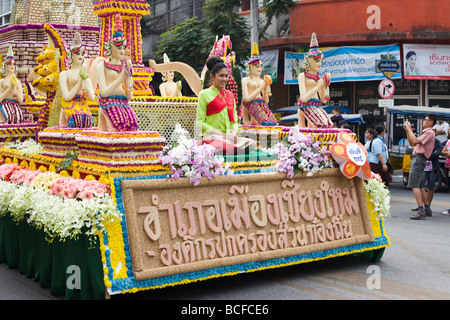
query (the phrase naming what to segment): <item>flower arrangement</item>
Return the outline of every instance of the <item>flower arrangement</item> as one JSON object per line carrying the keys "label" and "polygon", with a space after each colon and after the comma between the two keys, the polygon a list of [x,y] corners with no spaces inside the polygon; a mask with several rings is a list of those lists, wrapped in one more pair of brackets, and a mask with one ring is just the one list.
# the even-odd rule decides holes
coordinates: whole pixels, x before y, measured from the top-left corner
{"label": "flower arrangement", "polygon": [[374,209],[378,214],[378,219],[384,220],[385,217],[390,217],[390,194],[389,190],[381,180],[380,175],[372,173],[372,177],[365,182],[364,187],[366,193],[370,195],[370,200],[374,205]]}
{"label": "flower arrangement", "polygon": [[11,164],[4,164],[0,166],[0,179],[20,185],[25,185],[40,189],[47,191],[50,195],[54,195],[69,199],[74,199],[89,200],[95,197],[104,197],[108,191],[107,185],[104,184],[94,179],[89,179],[87,176],[86,179],[81,179],[68,176],[68,174],[64,174],[64,170],[60,173],[49,171],[33,170],[21,168],[20,166],[15,163]]}
{"label": "flower arrangement", "polygon": [[306,172],[307,176],[311,176],[315,173],[327,167],[332,167],[332,162],[325,153],[327,148],[323,147],[321,149],[319,143],[315,141],[312,135],[302,133],[296,125],[290,131],[288,135],[280,142],[266,151],[270,154],[277,154],[279,161],[276,166],[279,172],[287,173],[287,177],[290,179],[299,172]]}
{"label": "flower arrangement", "polygon": [[68,177],[56,179],[52,184],[50,188],[49,193],[69,199],[73,199],[90,200],[96,197],[103,197],[107,192],[107,186],[95,180],[88,180],[76,179]]}
{"label": "flower arrangement", "polygon": [[108,192],[108,186],[96,180],[84,180],[71,177],[64,177],[51,171],[32,170],[22,168],[16,163],[4,164],[0,166],[0,216],[9,211],[14,221],[20,221],[24,220],[38,228],[42,228],[49,238],[75,238],[83,232],[88,236],[92,236],[98,231],[104,231],[106,221],[114,221],[121,218],[121,213],[117,210],[113,199]]}
{"label": "flower arrangement", "polygon": [[183,176],[188,177],[191,184],[195,186],[199,184],[202,177],[206,177],[210,179],[220,175],[233,175],[234,171],[230,169],[228,162],[224,167],[224,157],[215,156],[216,149],[213,146],[205,144],[201,145],[194,139],[190,139],[188,132],[181,127],[181,125],[177,124],[173,133],[172,138],[173,145],[164,147],[160,160],[163,165],[169,165],[172,173],[170,176],[173,179],[178,179]]}

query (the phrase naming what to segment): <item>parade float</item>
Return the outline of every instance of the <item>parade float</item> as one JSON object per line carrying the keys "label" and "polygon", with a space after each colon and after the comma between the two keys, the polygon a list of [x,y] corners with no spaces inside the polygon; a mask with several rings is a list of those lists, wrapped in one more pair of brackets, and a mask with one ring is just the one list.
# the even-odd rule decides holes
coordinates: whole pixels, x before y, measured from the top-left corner
{"label": "parade float", "polygon": [[[48,24],[42,25],[49,39],[34,68],[52,63],[58,73],[48,79],[50,69],[34,80],[34,85],[47,93],[46,101],[40,101],[38,124],[29,136],[19,137],[31,123],[15,124],[2,130],[0,156],[0,261],[49,288],[52,294],[64,296],[68,299],[104,299],[112,295],[164,288],[208,279],[289,266],[353,254],[362,254],[377,262],[390,242],[384,230],[384,217],[389,215],[389,192],[370,171],[366,151],[351,131],[325,127],[306,128],[251,124],[241,125],[240,136],[256,140],[257,150],[219,156],[212,145],[199,143],[194,133],[197,97],[159,97],[152,95],[149,86],[153,72],[181,71],[197,96],[202,88],[201,78],[186,65],[178,62],[150,63],[150,67],[144,67],[141,60],[139,18],[149,10],[145,1],[104,1],[95,4],[94,11],[102,21],[99,57],[92,62],[93,67],[121,78],[123,93],[134,94],[127,107],[136,115],[139,129],[131,131],[104,131],[94,128],[59,126],[62,94],[59,83],[60,73],[70,69],[67,55],[70,50],[77,54],[79,48],[66,42],[57,29]],[[130,45],[129,65],[123,72],[113,61],[124,43]],[[108,82],[90,69],[91,83],[98,84],[100,94],[107,92]],[[329,83],[328,79],[317,81],[321,91]],[[104,100],[97,99],[97,108],[101,110]],[[116,126],[117,118],[105,127]],[[315,51],[309,58],[316,59]]]}

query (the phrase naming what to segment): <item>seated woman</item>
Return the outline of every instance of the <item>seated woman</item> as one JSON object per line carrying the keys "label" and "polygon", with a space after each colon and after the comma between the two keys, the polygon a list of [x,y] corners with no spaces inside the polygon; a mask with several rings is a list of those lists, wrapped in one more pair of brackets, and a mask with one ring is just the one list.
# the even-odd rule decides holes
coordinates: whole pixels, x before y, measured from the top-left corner
{"label": "seated woman", "polygon": [[60,83],[62,95],[63,96],[61,101],[62,107],[59,122],[59,126],[68,126],[71,128],[88,128],[92,127],[92,115],[87,101],[95,101],[95,94],[90,80],[88,75],[88,70],[84,63],[84,50],[81,44],[81,39],[78,32],[74,43],[76,44],[68,51],[68,54],[70,69],[66,71],[61,72],[60,77]]}
{"label": "seated woman", "polygon": [[[259,55],[257,44],[255,43],[253,47],[251,59],[247,64],[247,72],[248,76],[242,79],[242,90],[243,100],[242,104],[243,114],[243,124],[268,125],[277,125],[277,120],[267,105],[269,101],[268,86],[271,80],[270,76],[266,76],[267,80],[261,78],[262,69],[263,63]],[[249,113],[251,117],[251,121],[247,118]]]}
{"label": "seated woman", "polygon": [[229,78],[228,70],[222,59],[217,56],[210,56],[207,61],[207,67],[210,72],[212,86],[200,92],[198,100],[196,123],[197,127],[200,131],[203,138],[201,142],[213,145],[217,149],[217,153],[228,154],[232,154],[244,150],[248,151],[256,148],[256,143],[254,140],[237,136],[239,125],[239,119],[237,113],[236,105],[233,93],[225,88]]}
{"label": "seated woman", "polygon": [[12,47],[9,47],[7,56],[1,66],[0,71],[3,77],[0,81],[0,123],[17,124],[25,122],[23,112],[20,106],[24,99],[23,91],[21,82],[16,75],[16,62],[13,55]]}
{"label": "seated woman", "polygon": [[125,58],[126,46],[126,40],[123,35],[123,27],[120,14],[115,14],[114,33],[110,42],[109,40],[105,45],[107,60],[100,62],[96,66],[96,72],[98,79],[99,95],[99,114],[98,127],[99,131],[110,131],[115,132],[138,131],[138,119],[132,108],[130,107],[129,102],[133,97],[132,62]]}

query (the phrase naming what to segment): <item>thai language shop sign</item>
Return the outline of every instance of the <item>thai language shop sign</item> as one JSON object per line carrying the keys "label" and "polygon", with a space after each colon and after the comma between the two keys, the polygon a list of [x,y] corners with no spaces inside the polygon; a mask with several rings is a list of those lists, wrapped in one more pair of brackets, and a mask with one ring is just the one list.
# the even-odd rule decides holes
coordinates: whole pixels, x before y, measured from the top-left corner
{"label": "thai language shop sign", "polygon": [[[342,47],[332,50],[324,51],[324,59],[321,71],[321,75],[326,72],[330,73],[332,77],[331,82],[382,80],[386,78],[385,72],[392,72],[391,79],[398,79],[402,77],[400,67],[400,47],[397,43],[392,45],[378,46],[350,47]],[[301,67],[304,53],[285,52],[285,84],[298,84],[297,76],[301,71]],[[382,62],[380,71],[380,61],[386,61],[385,57],[391,58],[389,64]],[[396,69],[391,68],[395,63]],[[385,70],[389,66],[389,70]]]}

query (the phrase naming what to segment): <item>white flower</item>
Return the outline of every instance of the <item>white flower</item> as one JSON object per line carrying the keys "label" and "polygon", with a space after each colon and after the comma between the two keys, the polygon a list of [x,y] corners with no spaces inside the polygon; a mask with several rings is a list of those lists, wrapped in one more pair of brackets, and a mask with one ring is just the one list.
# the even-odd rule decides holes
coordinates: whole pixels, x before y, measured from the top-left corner
{"label": "white flower", "polygon": [[11,149],[15,149],[21,152],[25,155],[29,155],[40,154],[43,150],[43,146],[35,141],[34,139],[29,139],[22,142],[14,142],[6,143],[2,146],[5,148]]}
{"label": "white flower", "polygon": [[390,217],[390,194],[389,190],[384,183],[380,182],[376,179],[368,179],[365,183],[365,192],[370,195],[370,200],[374,205],[374,209],[378,214],[378,219],[384,220],[385,217]]}
{"label": "white flower", "polygon": [[91,236],[98,230],[103,231],[103,221],[121,219],[121,215],[115,206],[113,200],[110,196],[94,197],[90,200],[85,200],[81,201],[74,199],[68,199],[48,194],[44,189],[23,185],[18,185],[0,180],[0,214],[9,211],[14,221],[22,221],[28,216],[27,222],[39,229],[41,229],[51,238],[56,237],[63,238],[74,238],[81,234],[82,230],[86,229],[86,235]]}

